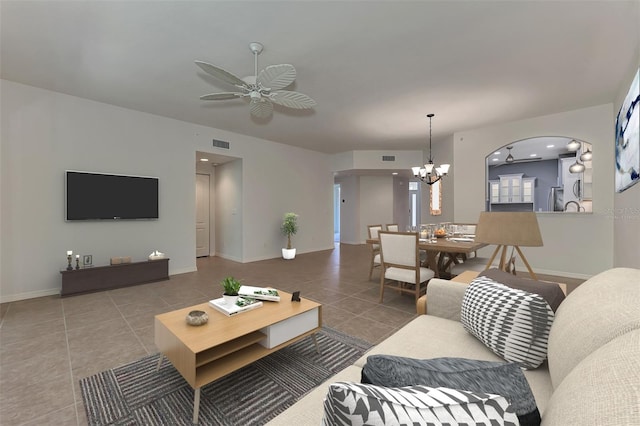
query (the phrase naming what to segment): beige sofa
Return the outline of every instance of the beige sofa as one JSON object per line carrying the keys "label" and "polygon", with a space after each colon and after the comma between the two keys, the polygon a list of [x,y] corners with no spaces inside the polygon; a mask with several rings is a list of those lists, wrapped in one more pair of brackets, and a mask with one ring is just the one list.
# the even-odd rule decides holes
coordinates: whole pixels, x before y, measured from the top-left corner
{"label": "beige sofa", "polygon": [[[557,312],[551,329],[548,347],[548,361],[537,369],[524,372],[534,395],[541,414],[543,425],[616,425],[640,425],[640,269],[616,268],[604,272],[588,280],[571,293],[562,303]],[[428,285],[427,298],[427,315],[421,315],[375,347],[353,364],[335,375],[271,421],[268,425],[320,425],[323,414],[323,401],[329,384],[338,381],[360,381],[361,370],[369,354],[386,354],[425,359],[437,357],[462,357],[482,360],[499,361],[498,357],[464,329],[460,321],[460,305],[467,285],[433,278]]]}

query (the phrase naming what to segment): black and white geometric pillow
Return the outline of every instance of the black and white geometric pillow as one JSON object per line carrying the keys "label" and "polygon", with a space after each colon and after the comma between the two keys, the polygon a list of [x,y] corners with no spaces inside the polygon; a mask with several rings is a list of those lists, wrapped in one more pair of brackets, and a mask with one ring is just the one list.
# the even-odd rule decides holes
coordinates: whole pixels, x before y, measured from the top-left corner
{"label": "black and white geometric pillow", "polygon": [[519,362],[524,369],[531,369],[536,368],[542,364],[547,356],[547,344],[550,329],[554,319],[554,314],[545,299],[539,295],[520,290],[510,288],[485,277],[479,277],[474,279],[465,292],[461,309],[461,322],[466,330],[483,342],[487,347],[507,361]]}
{"label": "black and white geometric pillow", "polygon": [[331,384],[324,402],[324,416],[322,422],[323,426],[347,425],[352,426],[377,425],[469,425],[500,425],[515,426],[519,425],[517,416],[505,398],[497,395],[475,393],[444,388],[434,388],[423,386],[415,386],[399,388],[390,388],[357,383],[338,382]]}

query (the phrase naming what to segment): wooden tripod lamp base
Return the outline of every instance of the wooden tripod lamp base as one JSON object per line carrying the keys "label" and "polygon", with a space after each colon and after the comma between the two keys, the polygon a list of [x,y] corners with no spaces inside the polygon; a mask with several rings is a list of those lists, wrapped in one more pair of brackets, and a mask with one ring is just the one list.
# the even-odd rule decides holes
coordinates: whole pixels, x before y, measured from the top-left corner
{"label": "wooden tripod lamp base", "polygon": [[[512,258],[508,259],[506,253],[509,246],[505,245],[498,245],[494,251],[486,267],[487,269],[490,268],[493,262],[502,247],[502,252],[500,258],[500,262],[498,266],[501,270],[509,272],[508,268]],[[517,252],[520,256],[528,271],[530,275],[534,280],[538,280],[537,276],[532,269],[526,258],[518,246],[513,246]]]}
{"label": "wooden tripod lamp base", "polygon": [[476,231],[476,237],[474,241],[489,244],[494,244],[497,246],[486,267],[490,268],[494,260],[502,248],[500,258],[499,267],[501,270],[508,271],[510,265],[513,261],[513,255],[507,259],[507,250],[510,246],[515,249],[525,265],[532,278],[536,280],[538,279],[520,248],[521,247],[539,247],[543,245],[542,239],[539,228],[535,212],[481,212]]}

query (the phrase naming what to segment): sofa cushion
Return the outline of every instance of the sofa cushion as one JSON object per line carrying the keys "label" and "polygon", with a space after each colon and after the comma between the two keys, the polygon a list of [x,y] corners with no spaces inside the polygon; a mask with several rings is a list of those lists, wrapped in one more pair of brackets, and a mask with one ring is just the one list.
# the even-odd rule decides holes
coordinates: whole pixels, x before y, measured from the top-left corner
{"label": "sofa cushion", "polygon": [[543,417],[543,425],[596,425],[601,426],[640,425],[640,329],[636,329],[612,340],[587,356],[569,373],[555,390],[549,402],[549,406]]}
{"label": "sofa cushion", "polygon": [[479,276],[484,276],[509,287],[533,293],[538,294],[544,298],[555,313],[560,304],[565,298],[565,294],[557,283],[538,281],[517,276],[497,268],[491,268],[480,273]]}
{"label": "sofa cushion", "polygon": [[461,321],[465,329],[482,341],[487,347],[507,361],[518,362],[523,368],[530,369],[539,367],[547,357],[547,342],[550,328],[554,318],[554,313],[544,299],[539,295],[507,287],[485,277],[477,277],[467,288],[463,300],[461,312]]}
{"label": "sofa cushion", "polygon": [[606,343],[627,332],[640,328],[640,310],[637,305],[640,298],[640,269],[614,268],[596,275],[583,283],[570,293],[559,308],[549,336],[548,352],[550,373],[553,386],[558,387],[564,378],[580,361]]}
{"label": "sofa cushion", "polygon": [[354,426],[363,425],[381,425],[474,424],[493,424],[518,425],[518,421],[513,409],[503,396],[463,391],[445,388],[434,388],[423,386],[415,386],[399,388],[392,388],[356,383],[339,382],[331,385],[324,403],[324,415],[322,424],[327,426],[344,425]]}
{"label": "sofa cushion", "polygon": [[372,355],[367,358],[367,362],[362,371],[362,382],[380,386],[397,387],[420,385],[432,387],[444,387],[475,392],[489,393],[504,396],[513,407],[521,426],[528,425],[539,425],[541,420],[534,398],[528,383],[518,363],[495,362],[451,357],[429,359],[425,360],[387,355]]}

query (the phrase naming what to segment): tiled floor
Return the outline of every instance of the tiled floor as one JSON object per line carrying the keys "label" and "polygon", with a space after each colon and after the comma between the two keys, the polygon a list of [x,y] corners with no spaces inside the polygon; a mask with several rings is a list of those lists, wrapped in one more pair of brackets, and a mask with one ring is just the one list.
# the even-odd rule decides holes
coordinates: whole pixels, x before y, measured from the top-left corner
{"label": "tiled floor", "polygon": [[297,256],[293,262],[278,259],[242,264],[218,258],[202,258],[197,261],[198,272],[171,276],[171,280],[103,292],[64,298],[53,296],[10,303],[0,305],[0,425],[85,425],[86,418],[78,383],[79,379],[135,360],[157,351],[153,342],[153,318],[156,314],[204,302],[221,294],[220,279],[231,275],[250,285],[275,287],[287,291],[301,290],[301,295],[323,303],[323,324],[376,344],[415,317],[414,298],[387,291],[384,305],[378,304],[379,288],[376,272],[372,281],[367,281],[369,253],[366,245],[338,245],[336,249]]}

